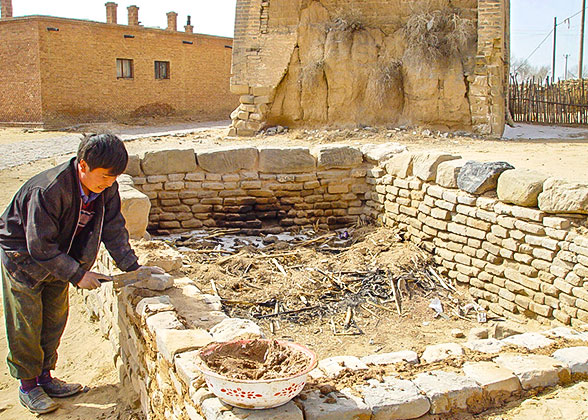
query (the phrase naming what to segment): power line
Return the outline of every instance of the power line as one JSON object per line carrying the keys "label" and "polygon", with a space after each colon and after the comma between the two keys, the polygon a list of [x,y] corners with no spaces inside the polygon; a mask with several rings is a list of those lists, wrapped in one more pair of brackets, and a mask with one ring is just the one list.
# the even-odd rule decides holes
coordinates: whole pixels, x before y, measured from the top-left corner
{"label": "power line", "polygon": [[[550,36],[553,33],[554,29],[551,29],[551,30],[539,44],[523,61],[515,70],[515,74],[529,58],[537,51]],[[561,25],[578,15],[583,11],[581,9],[580,11],[569,17],[565,19],[561,22],[554,26],[556,27]]]}

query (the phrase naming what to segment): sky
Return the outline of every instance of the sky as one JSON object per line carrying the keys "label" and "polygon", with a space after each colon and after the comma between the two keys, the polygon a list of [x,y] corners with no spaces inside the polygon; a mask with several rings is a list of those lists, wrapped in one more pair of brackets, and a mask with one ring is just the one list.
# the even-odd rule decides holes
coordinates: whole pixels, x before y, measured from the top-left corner
{"label": "sky", "polygon": [[[166,13],[172,11],[178,13],[178,30],[182,30],[190,14],[194,32],[232,37],[234,33],[235,8],[236,0],[165,0],[161,1],[147,0],[110,0],[118,4],[117,22],[121,24],[127,24],[127,7],[133,5],[139,6],[139,21],[143,26],[166,28],[167,24]],[[106,18],[106,11],[105,4],[108,0],[12,0],[13,8],[13,16],[44,15],[105,22]]]}
{"label": "sky", "polygon": [[[582,0],[511,0],[511,58],[526,58],[534,66],[547,66],[551,69],[553,49],[553,25],[555,16],[558,20],[556,50],[556,78],[565,78],[565,59],[564,55],[568,55],[568,71],[577,74],[579,55],[580,31]],[[187,16],[191,15],[194,32],[233,37],[236,0],[181,0],[149,1],[141,0],[121,1],[114,0],[118,5],[118,23],[127,23],[127,7],[136,4],[139,8],[139,20],[144,26],[165,28],[167,24],[166,13],[173,10],[178,13],[178,27],[181,31],[186,22]],[[105,4],[107,0],[13,0],[13,16],[22,16],[35,14],[101,21],[105,21]],[[588,52],[588,39],[585,43],[585,52]],[[588,66],[588,56],[583,60]]]}
{"label": "sky", "polygon": [[[535,66],[548,66],[551,74],[553,51],[553,37],[554,17],[557,17],[556,44],[556,78],[565,78],[565,55],[568,55],[568,72],[572,71],[577,75],[579,60],[581,19],[582,0],[511,0],[511,59],[518,58],[528,58],[529,63]],[[584,51],[584,69],[588,64],[588,39],[585,34]],[[539,45],[539,49],[533,52]]]}

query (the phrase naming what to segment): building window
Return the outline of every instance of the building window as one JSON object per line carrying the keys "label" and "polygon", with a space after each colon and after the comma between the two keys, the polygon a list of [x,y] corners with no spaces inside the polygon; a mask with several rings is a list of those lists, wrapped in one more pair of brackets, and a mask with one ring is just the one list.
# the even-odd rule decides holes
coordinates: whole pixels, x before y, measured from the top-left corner
{"label": "building window", "polygon": [[133,78],[133,60],[129,59],[116,59],[117,67],[117,78],[122,78],[129,79]]}
{"label": "building window", "polygon": [[169,79],[170,77],[170,63],[167,61],[155,61],[155,79]]}

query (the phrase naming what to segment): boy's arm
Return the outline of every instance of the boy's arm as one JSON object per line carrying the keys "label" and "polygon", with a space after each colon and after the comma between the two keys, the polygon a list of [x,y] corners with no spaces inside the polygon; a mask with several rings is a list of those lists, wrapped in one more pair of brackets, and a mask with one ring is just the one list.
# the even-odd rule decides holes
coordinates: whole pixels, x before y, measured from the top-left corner
{"label": "boy's arm", "polygon": [[138,260],[129,243],[129,235],[125,225],[125,220],[121,212],[121,205],[120,196],[118,190],[118,184],[116,181],[112,186],[108,194],[104,196],[105,202],[105,212],[102,236],[102,241],[113,258],[118,268],[124,271],[132,271],[139,268]]}
{"label": "boy's arm", "polygon": [[61,203],[52,201],[44,196],[41,189],[37,188],[31,191],[26,209],[22,209],[26,216],[24,221],[26,234],[26,243],[28,252],[35,261],[57,278],[77,284],[86,272],[75,259],[60,250],[57,240],[60,228],[58,215],[60,211]]}

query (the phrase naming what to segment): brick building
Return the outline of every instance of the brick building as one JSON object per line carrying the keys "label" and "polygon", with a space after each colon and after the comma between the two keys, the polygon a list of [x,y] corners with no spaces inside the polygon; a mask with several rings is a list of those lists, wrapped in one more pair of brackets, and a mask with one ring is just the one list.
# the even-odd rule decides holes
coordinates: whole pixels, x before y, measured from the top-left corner
{"label": "brick building", "polygon": [[167,13],[168,29],[145,28],[139,24],[138,6],[128,7],[128,25],[117,24],[117,4],[110,2],[106,4],[107,23],[43,16],[12,17],[12,0],[1,0],[2,12],[0,22],[0,59],[3,69],[0,73],[0,123],[40,124],[54,126],[83,122],[117,120],[161,114],[183,117],[218,119],[226,118],[238,104],[238,97],[229,92],[232,39],[193,33],[193,28],[188,21],[184,32],[177,31],[177,13]]}

